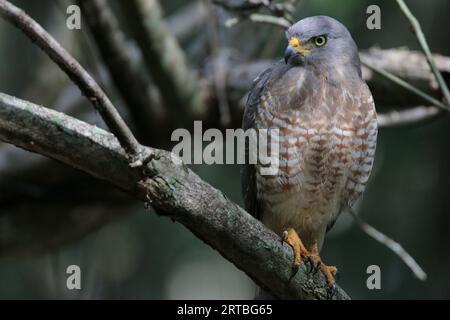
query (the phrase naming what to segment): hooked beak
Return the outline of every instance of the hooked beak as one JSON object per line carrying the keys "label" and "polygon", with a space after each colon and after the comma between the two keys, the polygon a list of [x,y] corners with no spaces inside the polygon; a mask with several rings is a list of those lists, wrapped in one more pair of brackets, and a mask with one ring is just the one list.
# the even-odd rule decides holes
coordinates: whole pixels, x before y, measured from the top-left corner
{"label": "hooked beak", "polygon": [[299,54],[303,56],[311,53],[311,50],[308,45],[302,44],[299,38],[294,36],[290,39],[289,40],[289,44],[285,52],[285,63],[287,64],[290,58],[291,57]]}
{"label": "hooked beak", "polygon": [[292,45],[288,45],[288,47],[286,49],[284,56],[284,60],[286,64],[287,64],[291,56],[296,55],[294,54],[300,53],[292,47],[290,46]]}

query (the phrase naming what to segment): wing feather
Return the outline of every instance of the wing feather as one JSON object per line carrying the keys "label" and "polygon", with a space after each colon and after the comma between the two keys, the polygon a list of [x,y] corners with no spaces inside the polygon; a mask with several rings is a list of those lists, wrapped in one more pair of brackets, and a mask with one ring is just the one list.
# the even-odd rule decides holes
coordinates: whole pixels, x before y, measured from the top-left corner
{"label": "wing feather", "polygon": [[[256,174],[256,170],[255,165],[251,164],[250,165],[247,160],[241,169],[241,181],[242,193],[245,209],[251,214],[259,220],[261,216],[260,208],[257,197]],[[274,68],[274,65],[261,73],[253,82],[253,84],[248,96],[244,113],[242,127],[244,131],[254,127],[256,114],[261,95],[265,88],[266,84],[270,77]],[[245,159],[247,159],[249,154],[248,145],[248,141],[245,142]]]}

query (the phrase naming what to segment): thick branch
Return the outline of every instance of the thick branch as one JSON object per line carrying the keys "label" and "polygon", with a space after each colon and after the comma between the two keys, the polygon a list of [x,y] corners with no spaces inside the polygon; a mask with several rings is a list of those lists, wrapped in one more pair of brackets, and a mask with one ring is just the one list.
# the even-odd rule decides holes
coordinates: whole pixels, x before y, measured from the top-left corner
{"label": "thick branch", "polygon": [[110,129],[117,137],[124,149],[133,155],[139,154],[139,144],[109,99],[98,84],[74,58],[49,34],[35,21],[22,10],[5,0],[0,0],[0,15],[18,28],[28,37],[34,42],[63,70],[80,89],[98,111]]}
{"label": "thick branch", "polygon": [[[105,131],[55,111],[0,93],[0,140],[17,145],[22,148],[45,155],[86,172],[95,177],[106,181],[142,200],[148,202],[160,212],[183,224],[200,238],[217,250],[225,257],[246,273],[259,284],[267,288],[279,298],[298,298],[323,299],[328,298],[327,286],[321,273],[313,274],[308,273],[304,265],[296,272],[291,269],[293,256],[289,246],[281,242],[280,238],[234,203],[227,199],[225,195],[202,180],[184,165],[175,160],[169,152],[155,149],[143,148],[144,153],[153,155],[143,171],[129,166],[127,157],[114,136]],[[334,299],[348,299],[347,295],[338,287]]]}
{"label": "thick branch", "polygon": [[14,144],[28,150],[44,155],[90,174],[97,178],[107,180],[122,189],[128,190],[133,187],[134,183],[139,177],[138,170],[129,168],[129,162],[126,154],[112,134],[101,129],[70,117],[56,111],[40,107],[25,101],[0,93],[0,139],[8,143]]}

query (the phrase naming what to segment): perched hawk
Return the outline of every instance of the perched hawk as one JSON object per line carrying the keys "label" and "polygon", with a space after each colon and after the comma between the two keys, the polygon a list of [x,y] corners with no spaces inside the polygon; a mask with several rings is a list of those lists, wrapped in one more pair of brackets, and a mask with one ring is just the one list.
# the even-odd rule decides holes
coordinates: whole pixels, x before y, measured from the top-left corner
{"label": "perched hawk", "polygon": [[308,261],[323,272],[330,286],[334,285],[337,268],[322,263],[319,254],[327,231],[332,227],[340,213],[346,206],[351,206],[364,190],[372,169],[377,137],[377,120],[373,99],[368,87],[362,78],[357,46],[345,26],[333,18],[322,16],[315,16],[301,20],[289,28],[286,34],[289,43],[283,60],[261,73],[255,80],[247,101],[243,122],[243,129],[279,129],[279,169],[276,175],[261,175],[261,165],[245,164],[242,174],[243,192],[246,209],[284,239],[294,250],[294,266],[298,267],[302,261]]}

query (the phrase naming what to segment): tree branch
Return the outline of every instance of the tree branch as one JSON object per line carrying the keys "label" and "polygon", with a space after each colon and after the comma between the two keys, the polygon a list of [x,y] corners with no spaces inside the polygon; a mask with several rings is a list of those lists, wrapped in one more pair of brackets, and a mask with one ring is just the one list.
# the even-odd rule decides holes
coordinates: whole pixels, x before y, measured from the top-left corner
{"label": "tree branch", "polygon": [[180,47],[176,39],[171,33],[162,16],[162,8],[157,0],[132,0],[120,2],[129,18],[131,25],[131,29],[141,48],[146,65],[156,85],[159,89],[164,103],[169,112],[173,112],[173,119],[177,120],[182,120],[183,116],[180,117],[180,113],[186,115],[195,114],[200,113],[203,102],[202,91],[197,76],[188,66],[183,51]]}
{"label": "tree branch", "polygon": [[416,125],[419,123],[426,122],[445,114],[444,110],[437,107],[431,106],[418,106],[412,108],[400,111],[391,111],[383,113],[378,114],[377,118],[379,127],[384,128],[389,128],[412,125]]}
{"label": "tree branch", "polygon": [[109,4],[106,0],[93,0],[89,1],[77,0],[83,11],[83,16],[89,27],[98,49],[110,73],[113,82],[126,103],[140,134],[146,141],[150,141],[151,132],[159,132],[162,128],[160,125],[163,119],[163,114],[161,108],[161,103],[153,90],[153,85],[140,69],[137,61],[131,58],[128,49],[128,44],[125,36],[120,27],[116,17]]}
{"label": "tree branch", "polygon": [[378,74],[382,76],[396,84],[413,93],[429,103],[447,110],[448,107],[440,101],[428,94],[419,89],[393,74],[383,69],[377,67],[363,60],[362,64]]}
{"label": "tree branch", "polygon": [[445,99],[447,107],[447,109],[450,109],[450,93],[448,88],[442,76],[442,75],[437,67],[427,42],[425,36],[422,31],[420,24],[416,18],[411,12],[408,7],[403,0],[396,0],[401,10],[410,23],[412,27],[418,41],[424,53],[431,70],[436,78],[437,81],[441,89]]}
{"label": "tree branch", "polygon": [[22,10],[5,0],[0,0],[0,16],[18,28],[44,51],[70,78],[80,89],[98,111],[110,129],[117,137],[124,149],[133,156],[139,154],[139,144],[109,99],[98,84],[74,58],[49,34],[35,21]]}
{"label": "tree branch", "polygon": [[[260,23],[272,25],[283,28],[288,29],[291,24],[289,21],[282,17],[277,17],[269,15],[256,13],[251,13],[253,14],[249,14],[246,18],[250,21],[257,23]],[[225,22],[226,27],[231,27],[238,23],[241,19],[237,17],[235,17],[230,19]]]}
{"label": "tree branch", "polygon": [[[229,27],[240,21],[240,18],[245,18],[253,22],[271,24],[286,29],[293,23],[292,13],[294,12],[297,0],[290,0],[282,2],[277,2],[265,0],[244,0],[234,4],[233,1],[221,0],[213,0],[213,3],[227,10],[237,13],[239,17],[232,18],[225,23]],[[254,13],[261,9],[265,9],[269,14]]]}
{"label": "tree branch", "polygon": [[[142,201],[148,202],[161,213],[183,224],[201,239],[217,250],[259,284],[267,288],[279,298],[297,298],[320,299],[330,298],[325,279],[321,273],[308,273],[304,263],[298,271],[291,270],[293,257],[291,248],[282,242],[279,237],[237,205],[232,202],[222,193],[205,182],[167,151],[143,147],[144,155],[153,155],[141,170],[129,166],[127,156],[114,136],[105,131],[60,113],[5,94],[0,94],[0,140],[10,143],[30,151],[42,154],[88,173],[96,178],[104,180],[129,193]],[[332,299],[349,299],[343,290],[338,287]]]}
{"label": "tree branch", "polygon": [[384,234],[379,231],[367,223],[363,220],[349,207],[349,212],[354,219],[357,225],[368,235],[377,241],[384,245],[396,254],[410,269],[413,273],[419,280],[424,281],[427,279],[427,275],[414,259],[400,244]]}
{"label": "tree branch", "polygon": [[[424,54],[417,51],[412,51],[400,48],[396,49],[385,49],[371,48],[366,51],[360,52],[361,61],[371,66],[375,69],[381,70],[413,85],[418,90],[435,99],[439,99],[443,96],[439,91],[439,86],[436,82],[433,74],[431,71]],[[392,82],[363,65],[363,76],[370,87],[377,105],[401,105],[405,106],[418,105],[423,105],[426,101],[415,93],[397,86],[391,86]],[[450,73],[450,58],[442,56],[434,53],[433,57],[439,70],[446,75],[447,80]]]}

